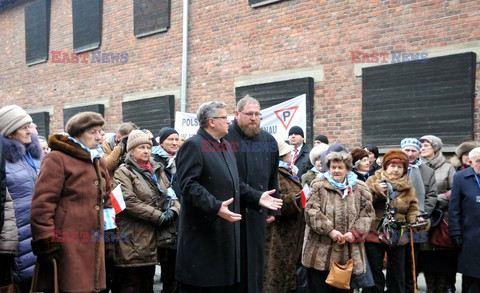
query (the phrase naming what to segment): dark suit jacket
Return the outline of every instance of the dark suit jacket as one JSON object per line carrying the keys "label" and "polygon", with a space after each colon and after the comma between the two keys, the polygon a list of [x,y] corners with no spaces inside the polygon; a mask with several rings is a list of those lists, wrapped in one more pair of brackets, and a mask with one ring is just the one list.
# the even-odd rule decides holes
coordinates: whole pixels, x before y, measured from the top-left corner
{"label": "dark suit jacket", "polygon": [[297,176],[300,178],[304,172],[307,172],[312,166],[310,163],[309,155],[310,151],[310,147],[308,146],[309,145],[303,144],[302,149],[301,149],[296,162],[294,163],[298,170]]}

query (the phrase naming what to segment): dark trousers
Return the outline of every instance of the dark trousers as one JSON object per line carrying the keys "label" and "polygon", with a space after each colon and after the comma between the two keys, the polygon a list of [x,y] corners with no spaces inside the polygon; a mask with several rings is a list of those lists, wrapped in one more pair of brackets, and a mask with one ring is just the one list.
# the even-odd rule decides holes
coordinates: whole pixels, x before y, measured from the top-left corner
{"label": "dark trousers", "polygon": [[168,248],[164,248],[158,247],[158,257],[161,267],[161,281],[163,285],[162,293],[173,293],[178,291],[178,287],[177,283],[175,279],[175,272],[176,254],[176,250]]}
{"label": "dark trousers", "polygon": [[313,293],[322,293],[349,292],[353,292],[353,290],[345,290],[336,288],[331,286],[326,283],[325,282],[326,279],[329,273],[329,271],[319,271],[311,268],[307,268],[307,276],[308,288],[308,292]]}
{"label": "dark trousers", "polygon": [[13,280],[12,275],[12,270],[14,259],[14,255],[12,254],[0,254],[0,287],[5,286],[11,284]]}
{"label": "dark trousers", "polygon": [[480,293],[480,278],[473,277],[464,275],[462,275],[462,292],[467,293]]}
{"label": "dark trousers", "polygon": [[153,292],[153,285],[155,270],[155,265],[150,265],[152,266],[136,267],[121,268],[119,267],[115,268],[114,277],[114,281],[112,285],[112,293],[133,293],[142,292],[149,293]]}
{"label": "dark trousers", "polygon": [[179,283],[179,293],[222,293],[239,292],[239,284],[237,284],[230,286],[207,287],[200,287],[189,285],[183,283]]}
{"label": "dark trousers", "polygon": [[[410,243],[408,243],[405,247],[405,292],[408,293],[413,293],[414,291],[413,272],[412,254],[412,249]],[[414,244],[414,253],[416,272],[416,278],[418,275],[418,268],[417,263],[418,263],[417,259],[418,259],[419,246],[418,244]]]}
{"label": "dark trousers", "polygon": [[[366,252],[371,269],[375,284],[375,287],[364,288],[362,292],[371,293],[375,293],[384,292],[385,284],[386,284],[389,293],[405,293],[405,246],[399,246],[394,248],[390,248],[384,244],[383,244],[369,242],[365,244]],[[383,261],[385,253],[387,253],[388,262],[387,263],[387,273],[386,280],[383,272]]]}

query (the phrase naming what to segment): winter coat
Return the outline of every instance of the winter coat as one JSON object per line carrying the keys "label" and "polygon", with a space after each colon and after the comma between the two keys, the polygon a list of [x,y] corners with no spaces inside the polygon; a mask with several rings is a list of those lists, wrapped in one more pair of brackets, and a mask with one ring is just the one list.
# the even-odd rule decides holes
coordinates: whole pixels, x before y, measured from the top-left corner
{"label": "winter coat", "polygon": [[[237,169],[241,180],[253,188],[260,191],[265,191],[275,189],[274,197],[279,197],[278,190],[278,144],[271,134],[263,130],[254,138],[247,138],[235,120],[229,127],[229,132],[225,138],[230,143],[234,146],[233,151],[237,164]],[[248,287],[240,289],[251,293],[262,292],[262,287],[264,271],[265,239],[266,219],[267,215],[279,215],[280,211],[272,211],[261,208],[257,205],[253,206],[247,206],[245,202],[241,203],[240,212],[243,216],[240,222],[241,236],[241,269],[246,272],[247,280],[243,281],[241,285]]]}
{"label": "winter coat", "polygon": [[308,171],[312,166],[309,158],[310,148],[307,144],[303,144],[301,149],[296,160],[295,165],[298,169],[297,175],[300,179],[302,175],[302,174]]}
{"label": "winter coat", "polygon": [[459,236],[463,236],[463,245],[460,250],[458,260],[458,272],[471,277],[480,278],[480,255],[478,252],[478,244],[480,241],[480,231],[478,221],[480,214],[480,189],[478,183],[475,178],[475,173],[474,168],[470,167],[455,174],[451,192],[451,197],[448,210],[449,216],[448,221],[449,225],[448,229],[450,237]]}
{"label": "winter coat", "polygon": [[6,193],[6,189],[5,168],[5,159],[3,153],[3,142],[0,138],[0,231],[2,231],[3,226],[5,218],[4,212],[5,214]]}
{"label": "winter coat", "polygon": [[446,193],[451,191],[453,180],[453,178],[456,172],[454,168],[446,159],[440,151],[431,159],[422,159],[426,165],[434,170],[436,185],[438,194],[437,197],[437,206],[440,208],[448,208],[448,203],[449,201]]}
{"label": "winter coat", "polygon": [[[114,181],[116,185],[120,184],[126,205],[126,209],[117,215],[116,221],[120,235],[125,235],[129,241],[120,241],[116,243],[116,266],[121,267],[128,267],[149,266],[157,264],[157,239],[156,235],[157,227],[157,223],[162,213],[161,208],[166,199],[167,189],[170,185],[169,181],[164,172],[163,167],[160,163],[152,163],[153,170],[159,183],[157,185],[148,171],[139,167],[128,152],[124,165],[120,166],[115,173]],[[171,209],[179,214],[179,205],[178,203]]]}
{"label": "winter coat", "polygon": [[433,169],[428,166],[424,163],[423,163],[417,168],[414,167],[409,170],[409,176],[413,187],[414,187],[420,211],[424,211],[430,215],[436,206],[437,202],[437,187],[435,177],[435,173]]}
{"label": "winter coat", "polygon": [[0,233],[0,254],[15,254],[18,246],[18,230],[16,224],[14,207],[13,206],[13,202],[10,195],[8,191],[6,193],[6,197],[4,213],[4,225]]}
{"label": "winter coat", "polygon": [[370,173],[366,172],[368,173],[362,173],[354,169],[351,171],[354,172],[357,176],[359,181],[360,180],[364,182],[366,182],[368,178],[370,175]]}
{"label": "winter coat", "polygon": [[222,286],[228,286],[240,282],[240,221],[230,222],[218,216],[218,212],[223,202],[233,197],[234,201],[228,208],[235,213],[240,213],[240,202],[245,201],[252,206],[257,205],[262,193],[251,189],[240,179],[234,154],[232,152],[232,146],[225,140],[221,138],[220,143],[201,127],[195,135],[184,142],[177,154],[176,161],[177,170],[176,175],[182,195],[177,253],[176,268],[176,279],[180,282],[199,287]]}
{"label": "winter coat", "polygon": [[[418,201],[413,187],[409,177],[405,175],[396,180],[391,180],[383,169],[381,169],[376,171],[374,175],[370,176],[367,180],[366,184],[371,192],[373,201],[373,206],[375,210],[375,219],[370,227],[370,231],[376,232],[379,225],[384,216],[386,205],[386,195],[382,188],[378,185],[381,179],[386,179],[392,186],[395,193],[395,199],[390,201],[391,208],[395,208],[396,212],[394,216],[398,222],[415,223],[416,221],[416,216],[420,213],[418,205]],[[372,242],[379,242],[378,236],[367,239]],[[405,245],[407,242],[402,238],[398,245]]]}
{"label": "winter coat", "polygon": [[303,187],[306,183],[309,187],[313,180],[317,178],[318,173],[317,173],[312,170],[309,170],[301,176],[301,183]]}
{"label": "winter coat", "polygon": [[291,172],[283,168],[279,168],[279,192],[283,203],[281,216],[277,216],[275,221],[267,226],[265,262],[265,278],[263,288],[264,292],[289,292],[296,289],[296,265],[301,255],[305,226],[305,222],[303,210],[295,201],[295,197],[302,189],[301,185],[297,178],[292,176]]}
{"label": "winter coat", "polygon": [[[51,137],[49,141],[49,146],[52,150],[44,159],[34,193],[31,212],[32,230],[33,240],[32,245],[37,255],[58,253],[58,272],[59,287],[61,291],[86,292],[98,291],[106,287],[105,278],[104,241],[104,223],[103,208],[111,206],[109,196],[111,189],[105,159],[96,157],[92,163],[90,153],[71,140],[66,135],[58,134]],[[40,271],[39,280],[39,288],[52,288],[53,271],[51,267],[43,266]]]}
{"label": "winter coat", "polygon": [[126,146],[122,143],[119,144],[113,147],[106,139],[102,144],[104,151],[104,159],[105,159],[109,176],[112,180],[110,182],[113,187],[114,182],[113,179],[115,172],[118,168],[125,160],[125,152]]}
{"label": "winter coat", "polygon": [[302,263],[305,267],[315,269],[321,271],[329,271],[331,262],[336,261],[344,265],[350,257],[347,245],[349,245],[354,264],[354,273],[358,274],[366,272],[366,259],[367,259],[363,242],[354,242],[343,246],[336,243],[328,236],[329,232],[335,229],[344,234],[351,231],[355,236],[368,231],[374,218],[374,210],[372,204],[372,197],[364,182],[359,181],[352,187],[352,193],[342,199],[343,192],[333,186],[325,179],[316,179],[312,182],[305,210],[305,215],[306,225],[302,257]]}
{"label": "winter coat", "polygon": [[16,221],[19,235],[18,238],[19,243],[14,264],[14,282],[20,282],[30,280],[33,275],[33,271],[36,259],[33,253],[31,244],[32,236],[30,224],[30,211],[35,182],[37,178],[40,167],[42,156],[42,150],[37,136],[32,135],[32,142],[26,146],[18,141],[2,137],[4,146],[4,154],[6,162],[5,169],[7,187],[13,201]]}

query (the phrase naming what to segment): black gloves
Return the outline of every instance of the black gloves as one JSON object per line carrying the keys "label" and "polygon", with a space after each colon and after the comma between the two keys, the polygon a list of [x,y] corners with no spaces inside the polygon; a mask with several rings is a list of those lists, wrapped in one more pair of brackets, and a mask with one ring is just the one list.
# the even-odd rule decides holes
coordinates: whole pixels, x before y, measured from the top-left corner
{"label": "black gloves", "polygon": [[157,226],[160,227],[168,224],[171,223],[176,220],[177,215],[175,212],[170,209],[164,211],[160,217],[157,222]]}
{"label": "black gloves", "polygon": [[39,255],[37,257],[37,262],[43,264],[51,264],[51,263],[53,259],[58,260],[59,258],[59,254],[58,250],[55,251],[50,253]]}
{"label": "black gloves", "polygon": [[450,236],[453,245],[457,248],[462,248],[463,244],[463,237],[461,236],[452,236],[451,238]]}

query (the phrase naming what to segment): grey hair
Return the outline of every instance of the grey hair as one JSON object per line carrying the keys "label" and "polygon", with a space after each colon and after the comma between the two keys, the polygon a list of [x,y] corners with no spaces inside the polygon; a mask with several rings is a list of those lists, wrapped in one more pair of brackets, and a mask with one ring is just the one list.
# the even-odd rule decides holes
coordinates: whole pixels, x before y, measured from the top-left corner
{"label": "grey hair", "polygon": [[208,120],[213,117],[216,117],[218,114],[218,109],[222,109],[226,108],[226,104],[221,102],[220,102],[213,101],[204,103],[198,108],[197,113],[197,119],[200,124],[200,128],[205,128],[208,124]]}
{"label": "grey hair", "polygon": [[122,136],[128,135],[133,130],[137,130],[139,129],[137,125],[135,123],[131,122],[126,122],[121,124],[118,130],[118,133]]}
{"label": "grey hair", "polygon": [[241,111],[243,111],[244,107],[249,104],[257,104],[260,108],[260,104],[257,99],[254,98],[249,95],[247,95],[238,101],[236,110],[240,112]]}
{"label": "grey hair", "polygon": [[469,152],[468,156],[471,161],[475,160],[476,158],[476,154],[479,153],[480,153],[480,147],[477,147],[473,149]]}
{"label": "grey hair", "polygon": [[330,167],[331,162],[344,162],[348,170],[352,170],[353,167],[352,162],[352,156],[348,153],[341,151],[343,152],[333,152],[329,153],[326,157],[326,165],[328,170]]}

